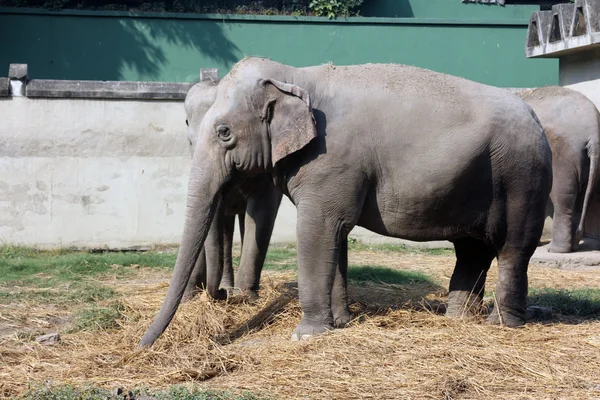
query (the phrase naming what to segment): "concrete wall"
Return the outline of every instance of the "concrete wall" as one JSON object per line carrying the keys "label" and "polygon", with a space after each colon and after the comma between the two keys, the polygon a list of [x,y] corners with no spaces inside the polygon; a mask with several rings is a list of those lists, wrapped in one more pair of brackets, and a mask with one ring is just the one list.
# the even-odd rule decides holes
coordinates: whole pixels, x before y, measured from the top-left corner
{"label": "concrete wall", "polygon": [[[132,82],[27,81],[27,74],[14,70],[11,89],[0,98],[0,244],[46,247],[112,248],[146,248],[158,245],[178,245],[183,229],[190,157],[190,150],[185,134],[185,114],[182,101],[190,84],[171,84],[171,93],[162,84],[153,93],[144,88],[133,92],[132,87],[143,88],[143,84]],[[296,208],[285,197],[276,222],[272,242],[295,242]],[[401,242],[357,228],[352,235],[368,242]]]}
{"label": "concrete wall", "polygon": [[589,50],[560,58],[560,70],[559,81],[561,86],[566,86],[576,90],[584,94],[600,108],[600,49],[596,48],[590,48]]}
{"label": "concrete wall", "polygon": [[182,231],[189,159],[188,143],[183,134],[185,117],[181,102],[170,101],[126,100],[34,99],[15,97],[0,100],[0,242],[20,245],[98,247],[125,247],[177,243]]}

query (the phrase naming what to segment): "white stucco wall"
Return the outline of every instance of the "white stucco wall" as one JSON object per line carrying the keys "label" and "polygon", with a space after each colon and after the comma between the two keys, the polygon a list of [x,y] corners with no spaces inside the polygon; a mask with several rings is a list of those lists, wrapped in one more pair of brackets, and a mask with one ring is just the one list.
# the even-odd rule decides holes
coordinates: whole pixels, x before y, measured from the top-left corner
{"label": "white stucco wall", "polygon": [[182,232],[189,153],[181,127],[185,118],[181,102],[48,99],[14,98],[0,99],[0,243],[47,247],[61,246],[125,248],[135,246],[177,243]]}
{"label": "white stucco wall", "polygon": [[[0,243],[41,247],[130,248],[178,244],[182,234],[190,157],[188,143],[185,137],[185,116],[182,101],[130,100],[35,99],[24,97],[0,98]],[[276,223],[272,242],[295,242],[296,210],[288,199],[284,198]],[[394,239],[380,236],[357,227],[351,235],[367,242],[401,242]]]}
{"label": "white stucco wall", "polygon": [[589,49],[580,52],[571,56],[565,56],[560,59],[559,69],[560,73],[559,81],[561,86],[565,86],[578,91],[585,95],[600,109],[600,49],[593,50]]}

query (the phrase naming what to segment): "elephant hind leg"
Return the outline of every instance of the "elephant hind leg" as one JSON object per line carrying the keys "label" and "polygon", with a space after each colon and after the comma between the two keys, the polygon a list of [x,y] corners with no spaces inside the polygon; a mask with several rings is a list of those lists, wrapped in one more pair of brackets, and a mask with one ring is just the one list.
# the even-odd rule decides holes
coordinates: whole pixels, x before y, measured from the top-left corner
{"label": "elephant hind leg", "polygon": [[196,262],[193,270],[191,275],[189,279],[183,296],[182,301],[186,301],[191,300],[194,296],[200,292],[206,287],[207,279],[207,269],[205,252],[204,247],[200,253]]}
{"label": "elephant hind leg", "polygon": [[[505,233],[504,240],[494,243],[497,250],[498,266],[498,275],[494,297],[494,308],[488,318],[488,323],[516,327],[525,324],[528,288],[528,280],[527,273],[530,260],[536,249],[542,234],[545,215],[545,207],[547,200],[542,188],[537,191],[535,185],[531,184],[532,190],[513,193],[506,205],[504,225]],[[501,222],[495,226],[502,226]]]}
{"label": "elephant hind leg", "polygon": [[234,229],[235,223],[235,215],[229,216],[225,215],[223,222],[222,240],[223,246],[223,274],[220,283],[220,288],[225,289],[232,289],[234,285],[234,277],[232,253]]}
{"label": "elephant hind leg", "polygon": [[526,254],[511,249],[500,252],[498,256],[498,278],[494,300],[494,308],[491,312],[488,318],[488,323],[513,327],[519,326],[525,324],[527,290],[528,290],[527,270],[530,257]]}
{"label": "elephant hind leg", "polygon": [[332,309],[332,314],[334,322],[334,326],[338,328],[346,326],[353,318],[348,306],[347,283],[348,259],[348,235],[344,233],[340,235],[340,240],[338,262],[337,268],[332,290],[332,297],[331,301]]}
{"label": "elephant hind leg", "polygon": [[446,316],[453,318],[469,318],[479,313],[481,309],[486,277],[492,261],[495,256],[495,249],[476,239],[467,238],[454,241],[455,250],[457,259],[455,268],[450,283],[447,309]]}
{"label": "elephant hind leg", "polygon": [[554,253],[568,253],[574,250],[576,238],[574,234],[574,213],[578,192],[578,181],[576,172],[571,166],[567,165],[561,160],[556,160],[553,166],[553,185],[551,195],[550,195],[554,208],[552,223],[552,237],[551,242],[548,247],[548,251]]}

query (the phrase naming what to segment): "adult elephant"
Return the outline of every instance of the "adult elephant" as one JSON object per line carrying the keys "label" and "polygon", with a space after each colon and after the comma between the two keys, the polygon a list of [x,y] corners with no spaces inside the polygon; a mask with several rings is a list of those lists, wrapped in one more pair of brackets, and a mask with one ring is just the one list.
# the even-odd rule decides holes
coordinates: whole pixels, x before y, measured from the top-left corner
{"label": "adult elephant", "polygon": [[[255,296],[259,288],[260,275],[265,259],[282,195],[281,191],[274,186],[270,176],[264,173],[248,179],[234,180],[223,190],[220,203],[217,207],[216,216],[213,220],[205,243],[197,259],[183,296],[184,301],[190,299],[201,290],[205,288],[209,296],[215,299],[226,299],[228,289],[234,289]],[[202,119],[215,100],[217,83],[209,81],[202,81],[191,88],[186,96],[184,106],[186,111],[187,137],[190,143],[193,155],[196,142],[196,132],[189,128]],[[234,280],[232,257],[232,246],[236,214],[238,216],[242,243],[242,249],[238,273]]]}
{"label": "adult elephant", "polygon": [[600,154],[600,115],[595,105],[584,95],[574,90],[556,86],[548,86],[520,92],[516,94],[523,99],[532,107],[545,130],[553,155],[553,183],[550,199],[549,209],[553,209],[552,240],[548,247],[549,252],[565,253],[576,251],[584,232],[584,224],[591,199],[596,190],[598,173],[598,158]]}
{"label": "adult elephant", "polygon": [[496,286],[496,306],[488,322],[517,327],[525,322],[528,262],[541,237],[548,198],[552,182],[551,151],[542,128],[531,107],[510,92],[452,76],[403,65],[377,64],[296,68],[262,58],[245,58],[234,66],[218,85],[216,100],[202,120],[189,125],[199,132],[188,190],[188,209],[182,241],[171,283],[161,310],[140,342],[140,346],[151,345],[166,328],[175,313],[214,216],[222,190],[233,178],[270,171],[298,209],[297,236],[298,286],[303,317],[291,338],[300,339],[331,329],[335,317],[331,294],[334,286],[340,251],[351,229],[357,224],[377,233],[416,241],[449,240],[455,244],[457,261],[450,285],[447,315],[458,317],[467,314],[481,303],[486,274],[494,257],[498,257],[498,280]]}

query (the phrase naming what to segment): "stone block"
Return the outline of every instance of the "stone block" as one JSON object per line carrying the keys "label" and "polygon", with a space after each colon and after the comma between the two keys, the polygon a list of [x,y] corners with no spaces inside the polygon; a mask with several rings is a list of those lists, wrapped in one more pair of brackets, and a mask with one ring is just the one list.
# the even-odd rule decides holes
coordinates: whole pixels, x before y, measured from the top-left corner
{"label": "stone block", "polygon": [[565,39],[570,37],[571,28],[575,6],[574,4],[557,4],[552,7],[552,11],[553,15],[549,39],[552,42]]}
{"label": "stone block", "polygon": [[200,81],[207,81],[218,82],[219,80],[219,73],[217,68],[204,68],[200,70]]}
{"label": "stone block", "polygon": [[27,81],[28,75],[28,65],[26,64],[10,64],[9,69],[8,78],[12,80],[19,80],[23,82]]}
{"label": "stone block", "polygon": [[570,31],[570,36],[573,37],[587,35],[588,31],[587,26],[587,6],[585,0],[576,0],[574,4],[574,11]]}
{"label": "stone block", "polygon": [[25,94],[29,97],[54,98],[86,98],[109,99],[137,99],[160,100],[183,100],[193,84],[189,83],[138,82],[116,81],[77,81],[55,80],[31,80],[27,86]]}
{"label": "stone block", "polygon": [[9,86],[10,88],[10,80],[7,78],[0,78],[0,97],[8,97],[10,93]]}
{"label": "stone block", "polygon": [[[546,44],[549,37],[552,19],[552,11],[537,11],[532,16],[533,20],[530,22],[530,26],[534,24],[537,29],[537,37],[537,44],[533,43],[531,44],[535,45]],[[533,38],[535,39],[535,35]]]}
{"label": "stone block", "polygon": [[588,27],[588,32],[592,34],[600,32],[600,0],[586,0],[587,17]]}
{"label": "stone block", "polygon": [[40,336],[39,336],[34,340],[39,343],[45,345],[52,345],[57,344],[60,340],[61,338],[59,333],[51,333],[53,334],[48,334]]}
{"label": "stone block", "polygon": [[545,47],[548,41],[551,26],[552,16],[552,11],[536,11],[531,14],[528,28],[526,44],[526,56],[530,57],[542,54],[545,52]]}

